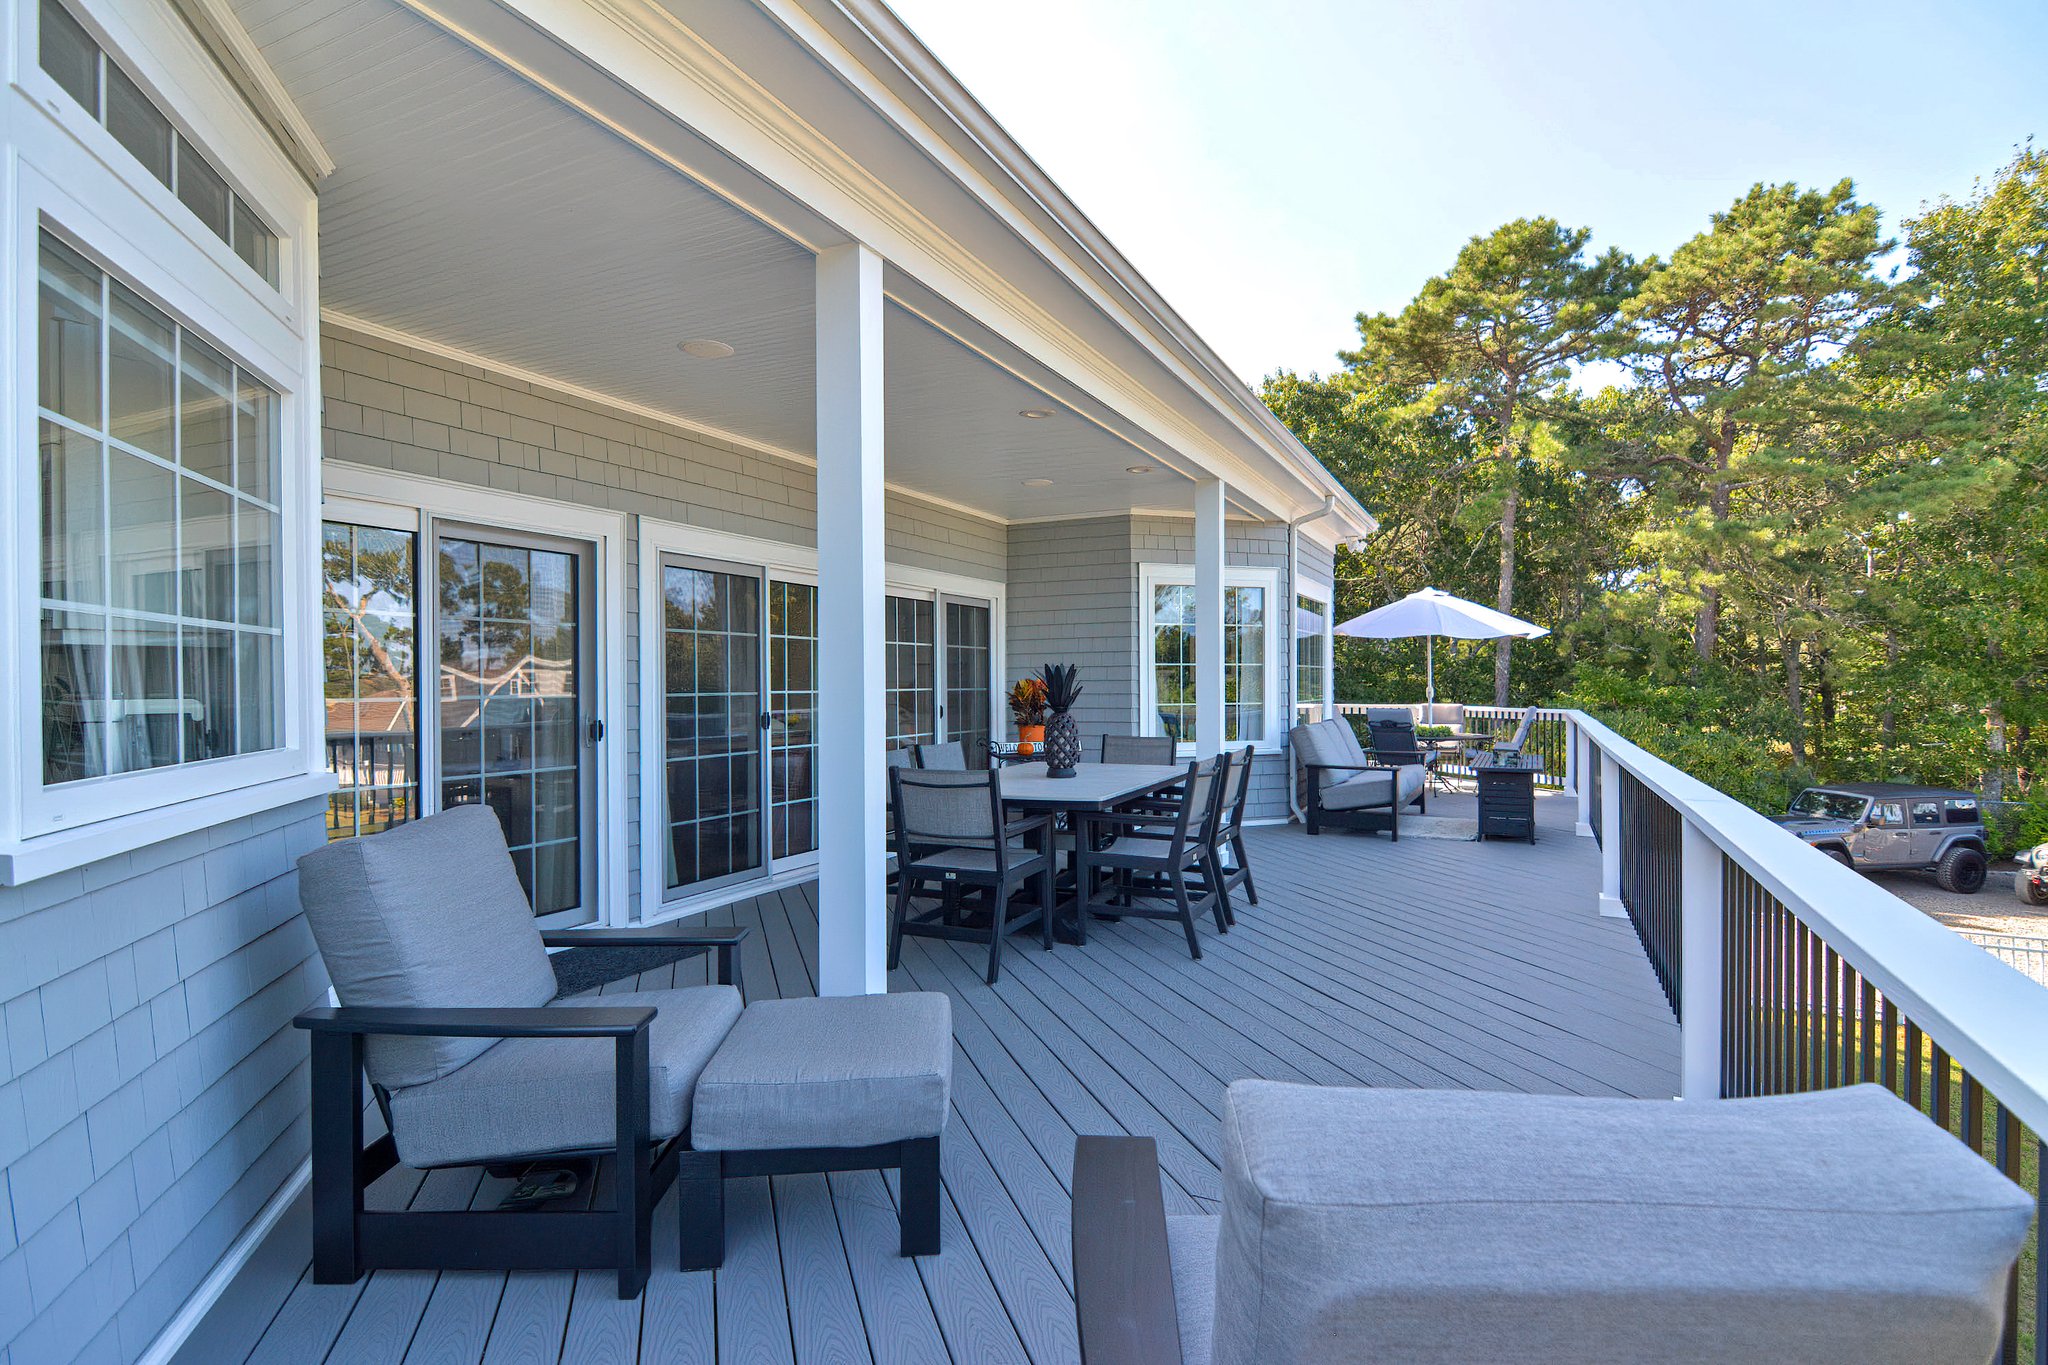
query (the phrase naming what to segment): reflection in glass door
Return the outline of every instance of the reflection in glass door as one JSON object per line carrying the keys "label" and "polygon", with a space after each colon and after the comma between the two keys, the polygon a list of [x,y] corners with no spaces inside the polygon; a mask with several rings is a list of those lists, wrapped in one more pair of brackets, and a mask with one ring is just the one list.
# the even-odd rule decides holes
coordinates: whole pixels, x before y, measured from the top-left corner
{"label": "reflection in glass door", "polygon": [[502,821],[514,863],[538,917],[595,906],[592,767],[582,742],[584,710],[594,708],[582,620],[588,573],[584,550],[550,543],[446,532],[436,539],[435,620],[438,655],[438,760],[441,808],[480,803],[489,806]]}
{"label": "reflection in glass door", "polygon": [[942,718],[947,739],[962,743],[969,768],[986,767],[988,742],[991,737],[992,629],[990,604],[980,601],[947,597],[942,599],[943,615],[945,702]]}
{"label": "reflection in glass door", "polygon": [[768,737],[772,811],[771,857],[778,860],[810,852],[817,848],[816,741],[815,718],[819,698],[815,674],[817,641],[815,585],[771,579],[769,585],[770,701]]}
{"label": "reflection in glass door", "polygon": [[667,561],[662,567],[665,718],[666,888],[693,889],[757,873],[763,866],[760,783],[763,714],[760,667],[762,632],[761,574],[682,561]]}

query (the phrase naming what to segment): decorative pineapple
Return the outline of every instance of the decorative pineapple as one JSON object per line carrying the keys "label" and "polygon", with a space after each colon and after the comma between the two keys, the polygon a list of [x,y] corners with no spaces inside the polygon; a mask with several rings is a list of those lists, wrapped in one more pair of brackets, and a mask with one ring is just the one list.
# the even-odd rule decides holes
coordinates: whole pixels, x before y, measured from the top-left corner
{"label": "decorative pineapple", "polygon": [[1047,776],[1057,778],[1073,777],[1080,758],[1080,744],[1077,723],[1070,713],[1082,690],[1077,681],[1077,668],[1073,665],[1045,664],[1040,674],[1045,688],[1045,703],[1050,714],[1046,727]]}

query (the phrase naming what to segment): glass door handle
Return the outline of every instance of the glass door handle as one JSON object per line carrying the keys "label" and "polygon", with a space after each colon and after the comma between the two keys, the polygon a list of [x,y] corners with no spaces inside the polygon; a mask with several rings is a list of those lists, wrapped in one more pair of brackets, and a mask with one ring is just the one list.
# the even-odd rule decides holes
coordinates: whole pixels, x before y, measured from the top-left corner
{"label": "glass door handle", "polygon": [[589,724],[587,732],[590,741],[594,743],[603,741],[605,733],[605,726],[602,719],[594,719]]}

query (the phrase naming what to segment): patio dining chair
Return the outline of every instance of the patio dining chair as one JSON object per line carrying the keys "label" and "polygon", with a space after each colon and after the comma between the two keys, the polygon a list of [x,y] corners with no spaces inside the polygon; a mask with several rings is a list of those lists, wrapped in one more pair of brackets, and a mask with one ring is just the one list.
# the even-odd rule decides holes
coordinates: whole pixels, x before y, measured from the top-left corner
{"label": "patio dining chair", "polygon": [[1253,746],[1247,745],[1233,758],[1220,798],[1212,835],[1209,870],[1215,877],[1220,906],[1225,923],[1236,923],[1230,893],[1239,887],[1243,888],[1247,902],[1255,907],[1258,901],[1244,838],[1244,818],[1247,805],[1253,760]]}
{"label": "patio dining chair", "polygon": [[[1176,920],[1182,925],[1192,957],[1200,960],[1202,953],[1194,919],[1200,909],[1211,912],[1220,933],[1229,930],[1223,907],[1220,874],[1211,866],[1223,795],[1234,756],[1227,753],[1215,759],[1191,762],[1170,810],[1116,810],[1090,816],[1090,825],[1111,835],[1085,853],[1086,873],[1076,877],[1079,914]],[[1097,873],[1108,873],[1109,896],[1094,884]],[[1147,905],[1146,900],[1169,900],[1171,906]]]}
{"label": "patio dining chair", "polygon": [[1175,740],[1169,735],[1132,735],[1105,733],[1101,740],[1100,761],[1105,764],[1168,765],[1175,763]]}
{"label": "patio dining chair", "polygon": [[967,771],[964,743],[958,741],[937,743],[922,743],[914,746],[916,765],[919,769],[931,771]]}
{"label": "patio dining chair", "polygon": [[[1037,921],[1042,947],[1051,950],[1056,866],[1050,848],[1050,817],[1041,815],[1011,821],[1004,816],[999,771],[963,772],[896,769],[891,772],[898,879],[890,929],[888,966],[900,966],[902,939],[907,936],[988,943],[987,984],[996,984],[1006,933]],[[969,924],[960,911],[965,891],[983,892],[988,902],[988,925]],[[1009,909],[1013,895],[1035,881],[1038,888],[1038,905],[1013,921]],[[915,912],[912,899],[935,889],[940,903],[929,911]],[[1019,842],[1036,836],[1036,847]]]}
{"label": "patio dining chair", "polygon": [[[300,902],[341,1007],[305,1010],[293,1022],[311,1034],[313,1281],[339,1285],[375,1269],[616,1269],[621,1299],[637,1296],[650,1274],[652,1210],[672,1185],[680,1197],[680,1265],[716,1267],[724,1255],[723,1179],[800,1171],[899,1169],[908,1196],[900,1218],[904,1255],[939,1251],[938,1144],[949,1102],[952,1044],[948,998],[929,994],[742,1002],[737,955],[747,928],[668,924],[639,928],[538,931],[495,813],[470,805],[309,852],[298,864]],[[598,1157],[596,1208],[547,1211],[390,1212],[365,1209],[366,1188],[399,1162],[418,1170],[482,1166],[492,1175]],[[561,999],[547,949],[702,949],[713,954],[712,984]],[[364,1079],[387,1131],[365,1144]]]}

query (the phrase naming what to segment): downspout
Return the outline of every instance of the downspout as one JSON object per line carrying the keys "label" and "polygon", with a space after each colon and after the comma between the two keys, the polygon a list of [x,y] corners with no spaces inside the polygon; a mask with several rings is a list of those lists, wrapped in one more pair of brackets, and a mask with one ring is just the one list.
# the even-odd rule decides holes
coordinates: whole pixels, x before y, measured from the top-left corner
{"label": "downspout", "polygon": [[[1321,507],[1291,520],[1286,525],[1286,542],[1288,565],[1288,596],[1280,619],[1287,623],[1288,649],[1298,651],[1293,625],[1298,598],[1298,529],[1308,523],[1329,515],[1335,510],[1336,494],[1326,492]],[[1289,748],[1290,778],[1287,789],[1290,812],[1296,821],[1306,821],[1300,805],[1290,743]],[[1298,695],[1298,656],[1289,660],[1290,691],[1296,694],[1287,701],[1287,714],[1293,715]],[[1327,609],[1334,614],[1334,586]],[[1333,676],[1325,681],[1326,694],[1335,681]]]}

